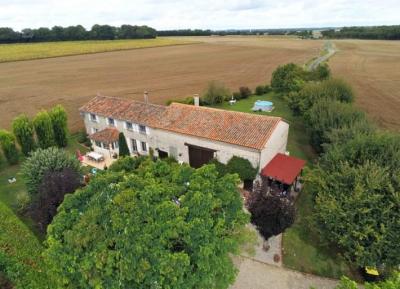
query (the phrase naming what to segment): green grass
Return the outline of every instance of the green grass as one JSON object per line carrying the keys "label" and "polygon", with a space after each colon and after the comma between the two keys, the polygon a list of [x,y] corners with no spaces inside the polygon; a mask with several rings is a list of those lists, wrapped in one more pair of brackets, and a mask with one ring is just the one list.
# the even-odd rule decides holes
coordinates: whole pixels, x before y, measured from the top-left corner
{"label": "green grass", "polygon": [[[294,225],[283,234],[283,263],[286,267],[303,272],[310,273],[326,277],[340,278],[343,274],[357,280],[359,279],[356,273],[336,250],[334,247],[329,247],[321,242],[316,231],[312,227],[310,220],[313,209],[313,203],[312,196],[304,189],[300,194],[296,202],[297,212],[297,218]],[[241,100],[232,106],[226,102],[215,107],[229,110],[281,117],[286,120],[289,124],[288,150],[292,156],[298,157],[307,161],[307,166],[312,167],[318,156],[313,150],[309,142],[309,135],[303,121],[300,117],[293,116],[291,111],[280,95],[271,92],[265,95],[259,96],[252,96],[247,99]],[[256,100],[267,100],[273,102],[275,109],[271,112],[252,112],[251,109]]]}
{"label": "green grass", "polygon": [[194,41],[182,40],[167,38],[158,38],[154,39],[124,40],[71,41],[34,43],[12,44],[0,44],[0,62],[5,62],[37,59],[64,56],[73,55],[94,53],[142,48],[176,45],[195,43]]}

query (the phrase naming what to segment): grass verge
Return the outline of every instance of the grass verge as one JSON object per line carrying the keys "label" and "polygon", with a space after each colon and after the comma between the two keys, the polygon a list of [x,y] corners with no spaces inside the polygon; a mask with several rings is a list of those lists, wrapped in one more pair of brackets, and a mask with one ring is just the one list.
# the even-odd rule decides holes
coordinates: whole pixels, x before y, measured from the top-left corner
{"label": "grass verge", "polygon": [[0,44],[0,62],[6,62],[37,59],[75,55],[124,50],[164,46],[188,44],[197,43],[193,41],[164,38],[157,38],[155,39],[125,40],[118,40],[74,41],[52,42],[35,43],[5,44]]}

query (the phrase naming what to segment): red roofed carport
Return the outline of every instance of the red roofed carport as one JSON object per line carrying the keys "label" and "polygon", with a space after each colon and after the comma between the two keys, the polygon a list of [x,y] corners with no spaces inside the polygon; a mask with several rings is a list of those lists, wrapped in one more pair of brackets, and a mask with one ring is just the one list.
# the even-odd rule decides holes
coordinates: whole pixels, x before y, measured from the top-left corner
{"label": "red roofed carport", "polygon": [[284,185],[279,187],[281,191],[287,191],[288,187],[294,184],[295,190],[297,186],[298,177],[301,173],[306,161],[280,153],[279,153],[261,170],[261,175],[271,180],[270,187],[274,183],[278,182]]}

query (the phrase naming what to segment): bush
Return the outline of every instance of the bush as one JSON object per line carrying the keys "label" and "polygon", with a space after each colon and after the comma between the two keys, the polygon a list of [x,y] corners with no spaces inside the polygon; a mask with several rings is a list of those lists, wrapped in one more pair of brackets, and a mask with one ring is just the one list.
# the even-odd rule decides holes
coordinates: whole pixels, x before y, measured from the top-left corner
{"label": "bush", "polygon": [[7,279],[11,281],[14,289],[24,289],[53,288],[51,281],[46,274],[46,269],[43,264],[41,257],[42,247],[39,241],[21,220],[4,204],[0,201],[0,272],[3,272]]}
{"label": "bush", "polygon": [[22,114],[14,119],[12,124],[13,130],[14,136],[15,134],[16,139],[20,146],[23,154],[27,157],[31,151],[34,150],[35,146],[34,137],[34,130],[32,122],[29,119],[26,115]]}
{"label": "bush", "polygon": [[264,86],[262,85],[258,85],[260,86],[257,86],[255,90],[255,94],[259,96],[264,94]]}
{"label": "bush", "polygon": [[8,163],[11,165],[18,163],[18,161],[19,157],[17,148],[15,143],[15,139],[14,135],[9,132],[5,130],[0,130],[0,143],[3,153],[6,158]]}
{"label": "bush", "polygon": [[85,144],[87,142],[88,138],[88,136],[85,130],[80,130],[77,134],[77,141],[81,144]]}
{"label": "bush", "polygon": [[231,94],[228,88],[226,88],[222,83],[215,81],[213,81],[208,84],[208,86],[206,90],[203,94],[201,98],[203,102],[204,103],[208,105],[213,105],[221,103],[226,99],[229,98]]}
{"label": "bush", "polygon": [[62,172],[65,168],[69,168],[76,172],[80,172],[80,163],[78,159],[73,156],[71,156],[65,151],[61,149],[54,147],[46,149],[39,149],[32,153],[30,157],[23,163],[21,171],[28,191],[31,196],[36,197],[40,185],[43,181],[45,174],[49,172]]}
{"label": "bush", "polygon": [[233,156],[228,162],[226,166],[226,169],[228,173],[234,174],[234,173],[238,174],[241,180],[244,181],[249,180],[253,180],[257,174],[257,169],[253,168],[252,164],[246,159],[237,156]]}
{"label": "bush", "polygon": [[123,172],[121,171],[128,172],[132,172],[138,168],[144,161],[148,160],[148,157],[144,156],[134,157],[126,156],[120,158],[112,164],[109,168],[110,171],[119,172]]}
{"label": "bush", "polygon": [[310,82],[305,85],[300,91],[296,92],[292,92],[288,94],[287,98],[288,104],[294,113],[302,115],[308,110],[317,102],[324,99],[329,100],[350,103],[354,100],[354,94],[351,87],[347,83],[342,80],[338,79],[330,79],[320,82]]}
{"label": "bush", "polygon": [[240,100],[241,98],[241,94],[238,92],[233,92],[232,97],[236,100]]}
{"label": "bush", "polygon": [[49,115],[51,120],[54,136],[54,140],[56,145],[61,148],[66,147],[68,143],[68,139],[67,114],[65,110],[61,105],[56,105],[49,113]]}
{"label": "bush", "polygon": [[275,91],[283,93],[287,93],[291,91],[297,91],[301,89],[304,84],[304,72],[302,68],[292,63],[290,63],[279,67],[273,72],[271,82],[271,86]]}
{"label": "bush", "polygon": [[37,138],[39,147],[43,149],[56,145],[55,141],[53,128],[51,119],[49,115],[46,111],[43,110],[38,113],[34,119],[33,122]]}
{"label": "bush", "polygon": [[248,98],[252,93],[250,89],[247,87],[241,87],[239,88],[239,92],[240,94],[242,99]]}
{"label": "bush", "polygon": [[120,157],[129,156],[130,154],[130,152],[127,144],[126,139],[123,133],[124,132],[120,132],[119,134],[119,138],[118,142],[119,146],[119,155]]}
{"label": "bush", "polygon": [[228,173],[226,165],[220,162],[215,158],[208,163],[214,165],[219,175],[219,176],[223,176],[227,174]]}
{"label": "bush", "polygon": [[366,123],[368,121],[364,113],[349,104],[346,104],[335,101],[324,100],[320,100],[306,113],[305,117],[306,123],[311,132],[311,143],[317,152],[321,152],[323,148],[322,144],[329,144],[329,138],[330,134],[333,130],[353,127],[356,123]]}

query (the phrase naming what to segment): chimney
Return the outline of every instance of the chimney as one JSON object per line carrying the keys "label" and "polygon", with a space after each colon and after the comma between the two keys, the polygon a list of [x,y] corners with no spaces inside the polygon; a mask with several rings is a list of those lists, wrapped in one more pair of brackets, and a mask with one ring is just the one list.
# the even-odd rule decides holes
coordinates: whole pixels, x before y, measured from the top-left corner
{"label": "chimney", "polygon": [[144,101],[147,105],[148,101],[148,92],[146,91],[144,91]]}
{"label": "chimney", "polygon": [[196,106],[200,106],[200,103],[199,96],[200,95],[196,94],[194,96],[194,105]]}

